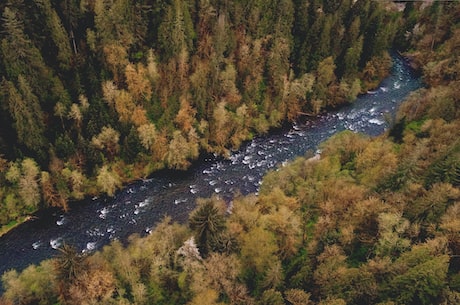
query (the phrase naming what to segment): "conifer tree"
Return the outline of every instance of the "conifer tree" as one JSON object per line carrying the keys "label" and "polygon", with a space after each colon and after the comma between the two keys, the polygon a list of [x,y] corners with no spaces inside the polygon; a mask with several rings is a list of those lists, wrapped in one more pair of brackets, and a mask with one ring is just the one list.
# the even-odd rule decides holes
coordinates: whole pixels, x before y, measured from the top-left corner
{"label": "conifer tree", "polygon": [[190,227],[196,234],[199,249],[202,256],[206,257],[212,249],[212,246],[218,236],[225,228],[223,214],[218,205],[224,203],[214,201],[217,199],[209,199],[200,201],[197,209],[191,214],[189,222]]}
{"label": "conifer tree", "polygon": [[[60,65],[64,70],[68,70],[70,68],[72,56],[72,53],[68,35],[63,25],[61,20],[55,10],[51,5],[50,0],[33,0],[40,8],[42,10],[45,17],[45,22],[50,31],[51,37],[53,41],[57,48],[57,59]],[[70,0],[64,1],[69,2]]]}
{"label": "conifer tree", "polygon": [[15,129],[17,134],[18,141],[31,150],[40,153],[46,143],[43,135],[45,127],[43,114],[37,96],[32,91],[26,79],[21,75],[19,75],[18,80],[19,89],[10,81],[3,80],[2,86],[6,94],[6,98],[7,108],[13,120]]}

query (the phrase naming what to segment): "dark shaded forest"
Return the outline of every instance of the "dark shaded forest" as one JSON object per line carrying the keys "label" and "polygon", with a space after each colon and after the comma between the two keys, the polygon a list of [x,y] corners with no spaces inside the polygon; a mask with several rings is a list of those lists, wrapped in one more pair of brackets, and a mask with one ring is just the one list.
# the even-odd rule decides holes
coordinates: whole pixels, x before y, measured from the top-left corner
{"label": "dark shaded forest", "polygon": [[[44,261],[21,272],[9,271],[2,276],[5,292],[0,300],[0,304],[255,304],[291,305],[310,304],[332,305],[355,304],[460,304],[460,75],[460,6],[459,2],[409,3],[400,11],[385,1],[357,1],[351,2],[311,1],[302,3],[283,1],[284,9],[269,9],[269,3],[235,1],[222,4],[203,1],[178,12],[177,2],[163,7],[166,16],[202,21],[199,13],[205,2],[211,6],[216,26],[200,33],[201,21],[189,32],[182,29],[184,39],[177,50],[163,44],[157,45],[161,52],[131,48],[140,58],[127,57],[128,64],[117,72],[105,65],[106,79],[94,78],[102,87],[94,86],[94,98],[86,91],[82,100],[71,104],[81,110],[89,104],[79,129],[68,115],[54,117],[57,126],[74,143],[75,155],[80,149],[71,136],[85,140],[84,129],[89,128],[90,110],[100,93],[99,112],[120,118],[108,125],[104,122],[88,144],[103,159],[93,164],[94,178],[102,184],[101,174],[123,180],[119,169],[134,168],[146,160],[124,161],[123,125],[137,131],[132,114],[123,122],[115,100],[124,94],[133,97],[134,111],[141,104],[157,137],[162,134],[169,150],[176,134],[187,140],[184,128],[195,131],[199,141],[198,148],[223,153],[235,143],[218,143],[211,132],[224,117],[230,126],[244,104],[248,114],[248,136],[259,133],[256,122],[266,121],[267,130],[277,122],[294,119],[289,113],[318,112],[331,106],[327,103],[315,110],[311,101],[340,101],[340,88],[358,78],[361,91],[379,78],[366,79],[370,67],[387,64],[386,50],[391,46],[403,52],[420,71],[426,86],[410,95],[400,108],[391,129],[382,136],[371,138],[346,130],[321,144],[321,156],[307,155],[266,174],[258,195],[237,196],[229,207],[218,197],[200,199],[187,224],[172,223],[166,217],[148,237],[131,236],[128,246],[116,241],[93,255],[82,255],[69,245],[64,245],[56,258]],[[39,151],[30,151],[36,158],[28,157],[12,163],[4,162],[5,195],[20,199],[20,184],[29,183],[41,191],[46,180],[59,197],[55,175],[64,180],[68,192],[75,191],[63,173],[77,171],[88,180],[82,186],[89,187],[94,181],[88,173],[90,161],[85,158],[84,167],[72,168],[75,156],[58,157],[57,152],[49,162],[61,171],[40,171]],[[153,55],[158,78],[151,82],[149,102],[135,103],[125,68],[131,64],[136,72],[149,67],[142,54]],[[331,32],[338,27],[360,29],[357,38],[349,42],[361,44],[353,71],[346,64],[350,48],[345,31],[336,54],[334,46],[340,36],[329,36],[326,55],[307,42],[322,37],[311,34],[324,32],[329,19]],[[188,66],[181,94],[161,105],[161,90],[168,90],[166,78],[178,74],[177,51],[185,49]],[[251,60],[251,65],[238,66],[242,50],[239,31],[244,33],[248,55],[257,49],[266,54],[257,83],[257,95],[252,96],[243,79],[254,85],[254,70],[259,62]],[[277,33],[286,15],[292,15],[286,54],[290,65],[274,67]],[[194,73],[199,66],[209,72],[208,88],[213,94],[202,110],[195,101]],[[234,88],[240,95],[235,109],[221,79],[213,92],[211,74],[224,75],[233,61]],[[237,41],[216,52],[220,35],[212,34],[222,22],[234,30],[225,31],[225,41]],[[17,77],[17,86],[5,76],[3,82],[20,96],[27,76]],[[156,34],[146,31],[145,41],[160,41],[164,18]],[[212,68],[205,65],[215,51],[223,62]],[[155,105],[156,98],[161,116],[151,118],[146,105]],[[332,80],[324,88],[322,68],[333,65],[328,74]],[[103,133],[111,134],[117,145],[103,146]],[[170,106],[176,103],[178,108],[169,121],[162,121]],[[199,54],[205,35],[209,41],[207,57]],[[141,152],[135,158],[153,158],[155,150]],[[238,9],[242,29],[235,25],[233,12]],[[206,121],[207,137],[199,133],[201,121]],[[382,40],[367,42],[370,30]],[[107,102],[107,85],[114,93],[112,102]],[[84,43],[75,38],[78,52],[83,53]],[[322,19],[320,32],[314,31],[317,18]],[[230,142],[237,130],[231,129],[225,140]],[[259,117],[252,116],[251,107],[259,107]],[[179,118],[190,112],[188,126]],[[290,97],[300,87],[302,94],[286,99],[287,89]],[[276,108],[280,120],[269,121]],[[177,72],[160,72],[173,65]],[[25,142],[14,151],[28,150]],[[97,32],[87,30],[86,40]],[[172,166],[166,157],[162,166]],[[88,42],[87,56],[93,52]],[[100,62],[94,53],[93,64]],[[95,46],[103,40],[94,38]],[[225,19],[219,12],[228,12]],[[321,89],[327,95],[321,99]],[[173,83],[178,86],[180,76]],[[283,86],[278,83],[281,74]]]}
{"label": "dark shaded forest", "polygon": [[159,169],[166,168],[184,170],[202,153],[213,153],[225,156],[243,142],[306,114],[312,115],[354,100],[357,95],[376,85],[387,73],[391,63],[388,53],[405,16],[389,1],[278,1],[136,0],[6,0],[0,4],[1,19],[0,40],[0,225],[11,224],[39,208],[55,206],[68,210],[68,202],[101,192],[111,195],[124,183],[147,176]]}

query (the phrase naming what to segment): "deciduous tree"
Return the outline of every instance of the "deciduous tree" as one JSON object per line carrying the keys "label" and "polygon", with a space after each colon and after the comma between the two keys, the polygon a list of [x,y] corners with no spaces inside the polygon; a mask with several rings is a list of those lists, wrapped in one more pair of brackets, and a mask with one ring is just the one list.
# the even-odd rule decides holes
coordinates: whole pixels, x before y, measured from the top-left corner
{"label": "deciduous tree", "polygon": [[92,143],[96,148],[101,150],[106,153],[109,160],[113,160],[119,149],[119,140],[120,134],[116,130],[109,126],[104,126],[101,131],[98,135],[92,138]]}
{"label": "deciduous tree", "polygon": [[190,163],[188,159],[190,155],[189,154],[189,148],[187,139],[182,135],[181,131],[176,130],[173,135],[173,137],[169,144],[168,151],[166,157],[166,162],[170,168],[179,169],[186,169]]}
{"label": "deciduous tree", "polygon": [[131,63],[126,66],[125,71],[125,76],[128,89],[131,94],[136,101],[149,100],[152,94],[152,86],[147,74],[148,72],[146,68],[141,64],[135,65]]}
{"label": "deciduous tree", "polygon": [[33,265],[30,266],[20,273],[14,270],[10,270],[2,275],[2,281],[5,292],[2,296],[2,300],[10,301],[13,304],[49,303],[57,301],[56,294],[56,286],[53,284],[55,280],[55,274],[53,271],[53,264],[51,260],[45,260],[37,266]]}
{"label": "deciduous tree", "polygon": [[113,170],[112,172],[107,165],[104,165],[99,171],[97,177],[97,185],[100,187],[101,191],[105,193],[110,196],[113,196],[116,190],[121,187],[121,182],[120,178],[117,173],[116,174]]}

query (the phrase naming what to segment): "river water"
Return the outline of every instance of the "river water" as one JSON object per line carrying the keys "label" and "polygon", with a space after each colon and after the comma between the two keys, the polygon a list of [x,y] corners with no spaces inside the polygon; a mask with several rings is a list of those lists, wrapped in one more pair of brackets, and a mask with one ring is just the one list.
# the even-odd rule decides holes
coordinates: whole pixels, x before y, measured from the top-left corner
{"label": "river water", "polygon": [[280,130],[265,136],[256,138],[231,155],[228,160],[212,157],[207,157],[199,161],[188,172],[159,172],[150,179],[136,182],[119,191],[114,198],[94,198],[71,205],[71,211],[65,214],[55,209],[50,209],[40,212],[31,220],[12,230],[0,238],[0,274],[12,268],[20,270],[31,264],[56,255],[58,247],[64,242],[74,245],[82,252],[95,251],[115,239],[124,240],[133,233],[146,234],[167,214],[177,221],[185,221],[190,211],[195,208],[195,198],[206,197],[216,194],[230,201],[235,191],[244,194],[257,192],[263,176],[267,171],[309,151],[315,151],[320,143],[335,133],[346,129],[367,134],[373,136],[381,134],[388,126],[385,118],[393,115],[401,101],[411,92],[421,87],[420,79],[415,76],[402,58],[395,56],[392,74],[381,83],[379,88],[360,97],[351,105],[296,125],[289,129]]}

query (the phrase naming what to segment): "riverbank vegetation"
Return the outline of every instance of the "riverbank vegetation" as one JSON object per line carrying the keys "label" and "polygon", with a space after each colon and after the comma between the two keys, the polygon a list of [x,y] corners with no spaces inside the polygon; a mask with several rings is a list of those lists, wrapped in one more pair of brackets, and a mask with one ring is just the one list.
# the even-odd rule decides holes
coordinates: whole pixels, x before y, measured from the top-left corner
{"label": "riverbank vegetation", "polygon": [[437,89],[427,89],[411,97],[399,114],[406,118],[416,99],[422,103],[424,109],[417,113],[423,121],[399,121],[400,132],[392,129],[393,137],[384,136],[373,139],[347,131],[335,136],[323,144],[321,158],[300,158],[265,176],[259,195],[236,196],[228,213],[226,203],[216,197],[200,200],[187,225],[180,225],[165,218],[148,237],[131,236],[127,247],[117,240],[92,256],[83,256],[69,246],[64,246],[57,258],[29,267],[22,272],[10,271],[3,275],[4,304],[160,304],[457,304],[460,299],[460,262],[458,258],[460,247],[460,206],[458,139],[460,131],[458,117],[450,122],[429,115],[432,106],[425,94],[431,95]]}
{"label": "riverbank vegetation", "polygon": [[[258,195],[236,196],[229,211],[225,203],[217,197],[199,200],[186,225],[176,224],[165,218],[145,239],[133,235],[126,246],[117,241],[90,256],[83,256],[70,246],[65,245],[57,258],[29,267],[22,272],[10,271],[2,276],[5,292],[1,302],[8,304],[291,304],[460,304],[460,296],[460,118],[459,39],[458,26],[460,7],[458,3],[436,2],[431,5],[409,2],[404,13],[407,21],[402,26],[407,32],[397,37],[397,42],[405,51],[410,52],[422,71],[427,87],[413,93],[401,107],[391,130],[377,138],[370,138],[348,131],[341,133],[321,144],[321,158],[299,158],[265,176]],[[17,164],[17,182],[26,177],[31,165],[24,161]]]}
{"label": "riverbank vegetation", "polygon": [[315,114],[351,101],[360,93],[376,85],[387,74],[390,64],[388,51],[405,17],[390,2],[365,0],[325,1],[245,1],[172,0],[168,1],[86,0],[7,0],[1,2],[0,65],[0,225],[10,224],[42,207],[54,206],[68,210],[68,202],[101,192],[111,195],[126,182],[150,175],[153,171],[164,168],[184,169],[203,152],[225,155],[245,141],[305,114]]}

